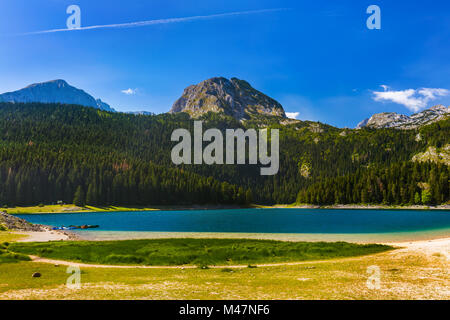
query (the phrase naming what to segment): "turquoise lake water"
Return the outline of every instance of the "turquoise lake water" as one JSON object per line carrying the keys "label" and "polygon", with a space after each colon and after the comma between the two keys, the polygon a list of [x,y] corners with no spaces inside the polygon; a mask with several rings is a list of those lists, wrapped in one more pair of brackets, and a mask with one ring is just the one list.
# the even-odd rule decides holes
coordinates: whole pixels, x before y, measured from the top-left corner
{"label": "turquoise lake water", "polygon": [[197,233],[244,233],[277,234],[373,234],[415,232],[426,232],[436,230],[450,231],[450,211],[422,210],[345,210],[311,209],[232,209],[228,210],[196,210],[174,211],[145,211],[94,213],[69,213],[47,214],[17,215],[33,223],[55,226],[84,225],[100,225],[100,228],[87,231],[78,231],[86,234],[106,232],[152,232]]}

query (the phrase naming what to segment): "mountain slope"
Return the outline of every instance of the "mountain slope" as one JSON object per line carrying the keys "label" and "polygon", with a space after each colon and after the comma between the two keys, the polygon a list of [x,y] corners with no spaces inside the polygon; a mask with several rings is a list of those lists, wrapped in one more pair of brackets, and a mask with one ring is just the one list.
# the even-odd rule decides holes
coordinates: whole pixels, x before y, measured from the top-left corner
{"label": "mountain slope", "polygon": [[365,127],[378,129],[383,128],[410,129],[414,129],[424,125],[439,121],[450,115],[450,107],[446,107],[442,105],[438,105],[418,113],[408,116],[396,113],[381,113],[373,115],[371,118],[364,120],[358,124],[357,129],[360,129]]}
{"label": "mountain slope", "polygon": [[[309,203],[358,203],[361,198],[372,203],[410,203],[411,196],[421,192],[420,184],[425,182],[432,187],[434,202],[441,203],[448,199],[448,190],[439,186],[448,183],[448,167],[441,163],[412,162],[414,155],[424,152],[430,147],[440,148],[450,143],[450,118],[415,130],[362,130],[340,129],[320,124],[301,122],[281,126],[275,123],[268,126],[280,129],[280,170],[276,176],[260,176],[259,165],[187,165],[175,166],[171,159],[171,151],[176,142],[170,142],[174,129],[184,128],[192,132],[193,122],[186,113],[166,114],[151,116],[135,116],[130,114],[100,112],[96,109],[71,105],[28,103],[0,103],[0,204],[31,205],[53,203],[61,200],[71,204],[78,189],[82,190],[89,204],[169,204],[236,203],[249,189],[255,204],[294,203],[299,191],[308,191],[299,199]],[[237,121],[230,117],[219,117],[215,114],[207,114],[202,117],[204,129],[258,128],[251,123]],[[336,193],[330,193],[334,178],[345,177]],[[383,172],[390,167],[395,174]],[[408,163],[398,169],[397,164]],[[371,188],[377,188],[377,193],[372,193]],[[361,193],[365,187],[367,195]],[[369,177],[372,184],[366,184]],[[404,179],[409,179],[406,186]]]}
{"label": "mountain slope", "polygon": [[99,99],[95,99],[84,91],[76,88],[70,85],[64,80],[54,80],[51,81],[33,84],[22,89],[12,92],[8,92],[0,95],[0,102],[25,103],[35,102],[46,103],[50,103],[73,104],[96,108],[101,110],[115,112],[110,106]]}
{"label": "mountain slope", "polygon": [[188,113],[192,117],[197,117],[209,112],[224,113],[237,119],[247,119],[255,115],[265,115],[276,116],[286,118],[282,105],[273,99],[255,89],[247,82],[236,78],[228,79],[221,77],[217,77],[203,81],[197,85],[191,85],[184,90],[183,94],[173,105],[170,113],[184,112]]}

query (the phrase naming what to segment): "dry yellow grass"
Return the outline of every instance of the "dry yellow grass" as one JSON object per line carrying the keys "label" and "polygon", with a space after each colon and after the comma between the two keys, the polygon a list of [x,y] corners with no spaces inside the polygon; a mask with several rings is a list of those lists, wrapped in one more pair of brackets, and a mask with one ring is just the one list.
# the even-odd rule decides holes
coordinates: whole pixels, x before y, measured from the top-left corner
{"label": "dry yellow grass", "polygon": [[27,237],[26,235],[22,234],[18,234],[13,232],[5,231],[0,231],[0,243],[6,242],[10,242],[19,240]]}

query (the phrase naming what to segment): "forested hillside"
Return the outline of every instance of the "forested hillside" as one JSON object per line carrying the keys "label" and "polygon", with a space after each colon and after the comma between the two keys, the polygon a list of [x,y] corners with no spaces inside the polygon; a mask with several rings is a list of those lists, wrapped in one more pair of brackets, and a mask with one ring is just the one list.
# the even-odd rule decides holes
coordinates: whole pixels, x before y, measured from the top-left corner
{"label": "forested hillside", "polygon": [[231,117],[210,113],[203,116],[204,128],[257,128],[263,124],[280,129],[280,170],[276,176],[260,176],[258,166],[202,165],[173,166],[170,158],[171,150],[175,143],[169,140],[174,129],[181,128],[192,129],[193,123],[187,114],[139,115],[106,112],[92,108],[69,105],[31,103],[27,104],[0,103],[0,205],[31,205],[53,203],[59,200],[69,203],[102,205],[119,204],[126,205],[236,203],[242,204],[250,202],[265,204],[303,202],[322,204],[335,203],[384,203],[388,204],[443,203],[449,200],[448,165],[410,162],[413,156],[431,146],[440,148],[450,143],[450,123],[448,119],[414,130],[378,129],[364,129],[360,130],[340,129],[314,122],[295,122],[285,125],[279,125],[280,119],[275,117],[254,118],[246,122],[240,122]]}

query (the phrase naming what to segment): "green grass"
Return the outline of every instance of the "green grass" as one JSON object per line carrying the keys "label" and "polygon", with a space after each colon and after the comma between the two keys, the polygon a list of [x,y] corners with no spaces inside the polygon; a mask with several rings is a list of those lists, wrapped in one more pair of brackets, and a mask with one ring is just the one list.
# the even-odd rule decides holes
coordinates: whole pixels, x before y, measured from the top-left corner
{"label": "green grass", "polygon": [[146,210],[144,211],[159,210],[156,208],[134,206],[136,207],[109,206],[97,207],[92,206],[78,207],[72,204],[66,204],[64,205],[46,205],[23,207],[16,207],[1,209],[10,214],[26,214],[49,213],[60,213],[83,212],[104,212],[127,211],[135,211]]}
{"label": "green grass", "polygon": [[[55,213],[65,213],[88,212],[107,212],[130,211],[147,211],[170,210],[179,210],[200,209],[198,208],[207,209],[234,208],[239,208],[243,207],[246,208],[249,206],[243,206],[231,205],[227,206],[213,205],[193,206],[179,205],[165,205],[143,206],[93,206],[87,205],[83,207],[78,207],[73,204],[65,204],[61,205],[44,205],[21,207],[13,207],[0,209],[0,211],[3,211],[9,214],[32,214]],[[262,208],[265,206],[253,205],[250,207]]]}
{"label": "green grass", "polygon": [[199,266],[216,265],[250,265],[260,263],[269,263],[318,260],[367,255],[394,249],[389,246],[373,244],[364,245],[341,242],[332,243],[320,242],[288,242],[264,240],[234,239],[160,239],[156,240],[94,241],[31,243],[12,243],[9,249],[14,252],[39,256],[48,258],[89,263],[115,265],[155,265],[159,266],[180,265],[195,265]]}
{"label": "green grass", "polygon": [[[53,213],[66,212],[70,212],[76,207],[73,205],[45,205],[44,206],[40,206],[18,207],[14,207],[2,209],[0,210],[6,212],[9,214],[23,214],[44,213]],[[84,211],[82,208],[81,210],[77,210],[80,211]]]}
{"label": "green grass", "polygon": [[[37,206],[17,207],[5,208],[0,210],[6,212],[10,214],[28,214],[51,213],[64,213],[87,212],[107,212],[130,211],[146,211],[169,210],[184,210],[193,208],[194,207],[179,205],[157,205],[149,207],[150,206],[93,206],[87,205],[83,207],[78,207],[73,204],[66,204],[62,205],[41,205]],[[208,206],[206,205],[201,208],[209,208],[214,209],[219,206]]]}
{"label": "green grass", "polygon": [[22,261],[28,261],[31,259],[26,255],[9,251],[9,242],[5,242],[0,244],[0,264],[5,263],[12,263]]}

